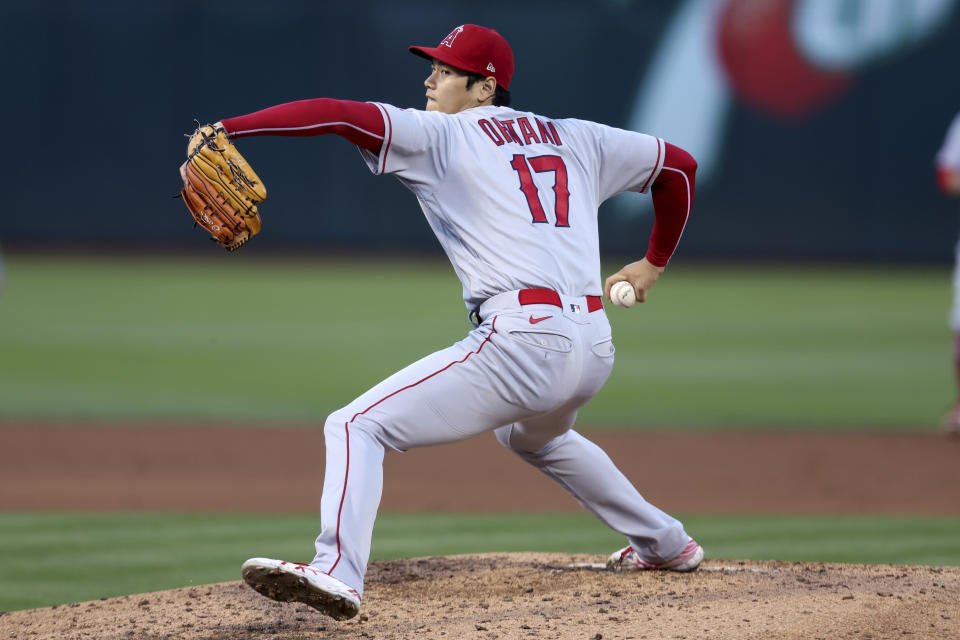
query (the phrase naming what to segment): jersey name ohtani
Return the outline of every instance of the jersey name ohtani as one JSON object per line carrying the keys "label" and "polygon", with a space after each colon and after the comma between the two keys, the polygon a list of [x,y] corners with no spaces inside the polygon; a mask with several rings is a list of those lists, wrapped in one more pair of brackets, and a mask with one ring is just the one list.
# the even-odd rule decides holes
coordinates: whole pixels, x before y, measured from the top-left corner
{"label": "jersey name ohtani", "polygon": [[498,146],[508,143],[515,143],[523,146],[535,143],[551,144],[557,146],[562,146],[562,142],[553,122],[545,122],[535,117],[536,130],[528,117],[524,116],[511,120],[498,120],[497,118],[481,119],[477,121],[478,125],[491,140]]}

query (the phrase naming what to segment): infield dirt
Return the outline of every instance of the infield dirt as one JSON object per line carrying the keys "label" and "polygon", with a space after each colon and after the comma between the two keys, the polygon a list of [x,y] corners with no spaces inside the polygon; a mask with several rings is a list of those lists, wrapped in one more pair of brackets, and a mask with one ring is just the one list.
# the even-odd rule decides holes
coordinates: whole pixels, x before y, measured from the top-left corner
{"label": "infield dirt", "polygon": [[711,638],[726,640],[757,638],[833,639],[838,638],[960,638],[957,596],[960,591],[960,568],[707,561],[697,573],[644,572],[622,573],[568,567],[573,563],[600,563],[603,558],[591,556],[500,554],[374,562],[370,567],[365,603],[358,618],[338,623],[301,604],[281,604],[261,597],[240,581],[10,613],[0,617],[1,637],[122,640],[130,638],[227,640],[362,639],[456,639],[523,640],[534,638],[603,640]]}
{"label": "infield dirt", "polygon": [[[550,554],[493,554],[376,562],[371,565],[360,617],[338,624],[303,605],[276,603],[258,595],[239,581],[0,614],[0,640],[54,638],[252,640],[308,638],[440,638],[514,639],[795,638],[960,638],[960,568],[739,561],[713,558],[707,545],[708,561],[693,575],[666,572],[618,573],[570,565],[603,563],[603,557]],[[72,425],[0,425],[0,508],[315,511],[323,475],[322,430],[281,428],[79,427]],[[660,433],[592,435],[650,500],[672,512],[960,514],[960,439],[927,434],[807,433]],[[383,508],[394,510],[554,511],[580,508],[558,488],[498,446],[491,437],[387,457]],[[303,454],[304,464],[290,464],[288,456],[265,456],[254,477],[245,463],[250,452],[272,451]]]}
{"label": "infield dirt", "polygon": [[[0,509],[122,509],[318,513],[324,466],[323,426],[309,428],[169,425],[127,426],[0,424]],[[960,438],[929,433],[809,432],[662,432],[586,434],[602,447],[648,500],[671,513],[858,514],[891,514],[960,515]],[[381,510],[487,512],[582,511],[581,507],[561,489],[498,444],[492,434],[454,444],[386,454]]]}

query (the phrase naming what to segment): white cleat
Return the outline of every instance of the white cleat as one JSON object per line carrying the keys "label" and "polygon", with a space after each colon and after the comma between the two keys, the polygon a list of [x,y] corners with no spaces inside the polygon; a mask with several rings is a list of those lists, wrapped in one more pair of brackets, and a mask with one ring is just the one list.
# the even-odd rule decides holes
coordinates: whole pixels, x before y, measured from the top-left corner
{"label": "white cleat", "polygon": [[672,559],[662,563],[653,563],[643,560],[631,546],[625,548],[615,552],[609,557],[606,568],[613,571],[632,570],[669,570],[677,572],[689,572],[698,568],[704,558],[703,548],[695,541],[691,539],[683,551]]}
{"label": "white cleat", "polygon": [[261,595],[282,602],[302,602],[337,620],[344,620],[354,617],[358,612],[362,600],[356,591],[337,579],[308,564],[290,562],[265,558],[251,558],[243,564],[241,570],[244,581]]}

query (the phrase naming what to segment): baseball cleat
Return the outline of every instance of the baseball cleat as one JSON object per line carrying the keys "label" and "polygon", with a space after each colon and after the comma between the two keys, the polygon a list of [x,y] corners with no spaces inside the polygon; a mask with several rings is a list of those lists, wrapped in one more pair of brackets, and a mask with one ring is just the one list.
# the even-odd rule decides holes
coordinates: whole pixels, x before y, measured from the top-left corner
{"label": "baseball cleat", "polygon": [[244,581],[261,595],[282,602],[302,602],[337,620],[345,620],[353,617],[358,613],[361,602],[359,594],[344,583],[308,564],[289,562],[265,558],[251,558],[243,564],[241,570]]}
{"label": "baseball cleat", "polygon": [[669,570],[679,572],[690,572],[698,568],[704,558],[703,548],[691,538],[684,550],[674,558],[662,563],[653,563],[643,560],[630,545],[625,548],[615,552],[609,557],[606,565],[608,570],[616,571],[627,570]]}

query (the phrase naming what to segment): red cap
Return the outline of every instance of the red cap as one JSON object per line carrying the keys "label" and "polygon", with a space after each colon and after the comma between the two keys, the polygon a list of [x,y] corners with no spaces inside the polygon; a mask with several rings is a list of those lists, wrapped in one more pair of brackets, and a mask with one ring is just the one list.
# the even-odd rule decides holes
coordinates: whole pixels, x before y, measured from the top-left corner
{"label": "red cap", "polygon": [[514,70],[514,59],[512,50],[506,40],[495,30],[472,24],[465,24],[454,28],[436,48],[414,46],[408,47],[411,52],[424,58],[436,60],[462,70],[487,76],[493,76],[499,85],[508,91]]}

